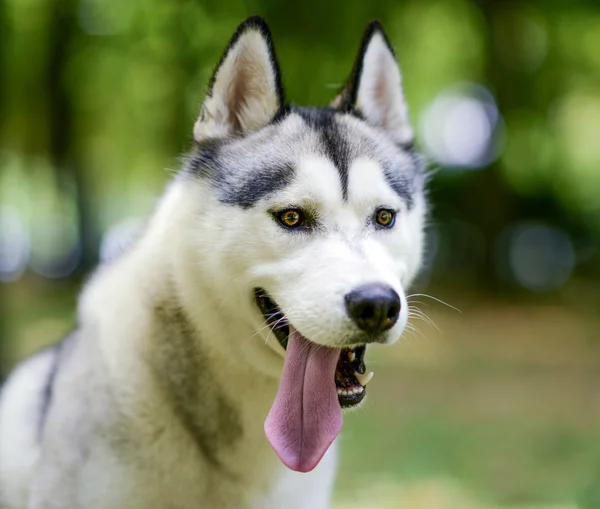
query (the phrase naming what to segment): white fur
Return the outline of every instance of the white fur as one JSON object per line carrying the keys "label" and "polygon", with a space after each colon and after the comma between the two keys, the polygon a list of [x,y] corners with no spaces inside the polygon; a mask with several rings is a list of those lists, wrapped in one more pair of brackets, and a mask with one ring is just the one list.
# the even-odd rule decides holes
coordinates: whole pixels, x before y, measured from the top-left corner
{"label": "white fur", "polygon": [[39,412],[42,404],[43,376],[47,374],[50,368],[51,354],[47,352],[42,352],[21,365],[11,376],[3,388],[0,409],[0,449],[1,453],[0,464],[0,497],[1,507],[20,509],[25,506],[24,502],[27,498],[35,466],[39,456],[35,426],[38,421]]}

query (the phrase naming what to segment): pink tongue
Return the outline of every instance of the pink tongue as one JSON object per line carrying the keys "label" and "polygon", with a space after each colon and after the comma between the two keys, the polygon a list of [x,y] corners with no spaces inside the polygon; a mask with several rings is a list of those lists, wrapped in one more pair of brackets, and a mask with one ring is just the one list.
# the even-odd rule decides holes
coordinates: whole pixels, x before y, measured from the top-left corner
{"label": "pink tongue", "polygon": [[277,395],[265,422],[264,428],[268,440],[283,463],[289,468],[296,471],[307,472],[314,469],[342,428],[342,415],[335,384],[335,369],[341,350],[316,345],[310,342],[298,332],[290,328],[290,332],[283,371]]}

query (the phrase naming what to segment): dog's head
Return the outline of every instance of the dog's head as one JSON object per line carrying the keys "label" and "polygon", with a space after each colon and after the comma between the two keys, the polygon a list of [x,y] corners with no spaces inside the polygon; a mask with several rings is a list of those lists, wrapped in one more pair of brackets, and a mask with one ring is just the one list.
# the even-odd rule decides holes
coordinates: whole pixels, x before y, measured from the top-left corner
{"label": "dog's head", "polygon": [[253,343],[252,348],[271,348],[282,354],[293,334],[310,343],[338,349],[337,390],[341,406],[353,406],[363,399],[368,376],[364,372],[363,356],[366,343],[392,343],[399,339],[407,323],[406,290],[421,264],[425,209],[423,164],[413,147],[413,136],[402,91],[401,74],[389,42],[380,24],[374,21],[367,27],[350,79],[328,108],[302,108],[286,104],[280,74],[269,30],[261,18],[250,18],[239,27],[216,69],[194,130],[196,146],[189,158],[185,175],[204,189],[204,205],[198,228],[202,233],[202,263],[213,290],[236,315],[250,321],[257,332],[255,339],[239,338]]}

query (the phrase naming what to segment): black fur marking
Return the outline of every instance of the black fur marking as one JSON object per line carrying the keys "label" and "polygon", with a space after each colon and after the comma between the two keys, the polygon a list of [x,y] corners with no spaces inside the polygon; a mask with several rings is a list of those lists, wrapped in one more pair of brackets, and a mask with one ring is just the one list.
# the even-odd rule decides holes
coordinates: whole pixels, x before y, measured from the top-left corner
{"label": "black fur marking", "polygon": [[48,372],[46,376],[45,384],[42,391],[42,398],[37,431],[38,442],[41,442],[48,412],[50,407],[53,393],[53,386],[58,367],[58,361],[60,346],[60,344],[45,352],[52,355],[51,364]]}
{"label": "black fur marking", "polygon": [[405,143],[399,144],[399,147],[403,150],[412,154],[416,151],[416,148],[413,140]]}
{"label": "black fur marking", "polygon": [[238,206],[244,209],[248,209],[254,206],[261,199],[283,188],[291,183],[294,175],[294,168],[288,165],[262,169],[252,174],[252,177],[239,184],[234,187],[225,183],[220,188],[220,201],[226,204]]}
{"label": "black fur marking", "polygon": [[155,336],[159,340],[155,345],[158,349],[156,356],[150,363],[155,373],[157,382],[165,394],[165,399],[169,402],[183,429],[191,439],[207,462],[228,477],[235,478],[234,474],[226,470],[220,459],[221,452],[235,444],[242,436],[242,429],[239,416],[226,397],[212,379],[209,364],[201,351],[193,328],[185,314],[180,308],[165,304],[155,307],[154,312],[158,326],[162,330]]}
{"label": "black fur marking", "polygon": [[187,170],[194,174],[204,178],[217,178],[219,166],[218,158],[220,148],[226,142],[223,140],[214,139],[201,142],[202,143],[195,142],[193,149],[185,159],[186,163],[185,165]]}
{"label": "black fur marking", "polygon": [[292,106],[289,104],[285,104],[281,106],[279,110],[271,120],[268,125],[271,125],[276,124],[283,121],[292,111]]}
{"label": "black fur marking", "polygon": [[295,108],[294,111],[300,115],[310,127],[318,132],[327,157],[331,160],[338,170],[342,189],[343,199],[347,201],[348,195],[348,175],[350,159],[350,149],[349,142],[345,137],[335,121],[335,115],[339,113],[333,108],[324,107],[320,108]]}
{"label": "black fur marking", "polygon": [[392,165],[384,164],[383,168],[385,177],[387,182],[390,186],[406,203],[409,211],[414,204],[414,196],[422,191],[424,170],[425,164],[423,157],[419,154],[413,146],[402,149],[410,156],[412,164],[410,170],[400,170]]}
{"label": "black fur marking", "polygon": [[244,172],[244,179],[238,178],[235,167],[227,167],[220,158],[220,151],[227,141],[215,139],[200,143],[196,143],[186,161],[186,170],[199,177],[207,179],[216,190],[220,201],[226,204],[238,206],[246,209],[250,208],[263,198],[283,188],[292,181],[295,171],[291,165],[281,164],[269,167],[261,166],[249,172]]}
{"label": "black fur marking", "polygon": [[363,34],[358,55],[355,61],[349,78],[339,93],[341,100],[337,108],[341,111],[353,114],[357,114],[355,109],[357,100],[358,90],[363,69],[364,57],[372,37],[377,33],[381,34],[391,54],[395,57],[394,51],[380,22],[376,20],[372,20],[368,25]]}
{"label": "black fur marking", "polygon": [[43,434],[48,413],[53,399],[54,391],[54,383],[60,366],[61,360],[65,345],[69,340],[75,336],[75,331],[66,336],[56,344],[41,351],[36,355],[52,355],[50,365],[42,392],[42,399],[38,425],[38,441],[41,441]]}
{"label": "black fur marking", "polygon": [[414,203],[413,197],[414,191],[414,175],[411,174],[407,175],[401,173],[395,170],[384,169],[385,178],[389,186],[395,191],[398,196],[404,200],[409,210],[411,209]]}
{"label": "black fur marking", "polygon": [[276,54],[270,30],[265,20],[261,17],[256,15],[248,18],[240,24],[231,39],[214,70],[209,82],[207,92],[207,97],[211,96],[218,71],[225,60],[230,51],[247,30],[257,30],[262,36],[268,49],[270,62],[275,78],[275,86],[278,99],[279,109],[284,108],[285,102],[285,95],[282,83],[281,73]]}

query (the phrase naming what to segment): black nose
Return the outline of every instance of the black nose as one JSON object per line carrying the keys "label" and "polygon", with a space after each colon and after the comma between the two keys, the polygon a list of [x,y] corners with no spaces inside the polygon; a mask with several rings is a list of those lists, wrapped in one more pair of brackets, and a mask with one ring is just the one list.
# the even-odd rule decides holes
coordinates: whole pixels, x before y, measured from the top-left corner
{"label": "black nose", "polygon": [[349,315],[359,328],[365,331],[373,334],[382,332],[391,328],[397,321],[400,311],[400,298],[394,289],[387,285],[376,283],[372,283],[360,287],[345,296],[346,309]]}

